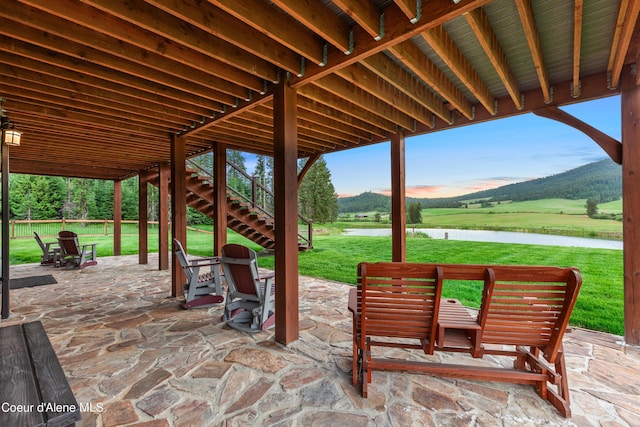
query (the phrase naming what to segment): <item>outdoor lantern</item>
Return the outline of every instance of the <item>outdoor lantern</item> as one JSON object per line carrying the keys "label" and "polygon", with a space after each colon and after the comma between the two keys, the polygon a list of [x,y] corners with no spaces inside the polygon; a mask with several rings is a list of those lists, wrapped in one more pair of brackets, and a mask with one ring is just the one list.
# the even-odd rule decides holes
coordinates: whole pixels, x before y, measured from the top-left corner
{"label": "outdoor lantern", "polygon": [[22,133],[12,128],[11,129],[7,129],[3,130],[3,142],[5,145],[12,146],[19,146],[20,144],[21,137]]}
{"label": "outdoor lantern", "polygon": [[[2,143],[9,146],[19,146],[22,133],[16,130],[14,124],[9,121],[8,117],[3,115],[0,119],[0,127],[2,130]],[[1,112],[1,106],[0,109]]]}

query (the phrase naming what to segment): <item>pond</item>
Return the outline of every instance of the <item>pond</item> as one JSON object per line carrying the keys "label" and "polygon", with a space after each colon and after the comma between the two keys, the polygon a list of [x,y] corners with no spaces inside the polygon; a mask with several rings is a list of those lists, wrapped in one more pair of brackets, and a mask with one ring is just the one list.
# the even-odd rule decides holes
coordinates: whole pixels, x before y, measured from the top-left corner
{"label": "pond", "polygon": [[[497,231],[481,230],[437,229],[429,228],[416,228],[415,232],[425,233],[432,238],[441,239],[490,242],[520,244],[531,244],[551,246],[559,246],[578,247],[623,250],[623,242],[615,240],[595,239],[578,237],[530,233]],[[391,229],[385,229],[344,229],[344,235],[361,236],[391,236]],[[408,227],[407,232],[412,233],[414,229]]]}

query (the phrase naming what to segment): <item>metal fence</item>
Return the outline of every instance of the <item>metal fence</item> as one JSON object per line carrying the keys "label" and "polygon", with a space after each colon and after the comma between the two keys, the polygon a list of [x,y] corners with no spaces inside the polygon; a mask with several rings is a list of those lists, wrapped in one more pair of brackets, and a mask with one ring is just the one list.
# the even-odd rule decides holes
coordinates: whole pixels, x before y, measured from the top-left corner
{"label": "metal fence", "polygon": [[[80,235],[93,236],[104,236],[113,235],[113,220],[76,220],[64,219],[60,220],[10,220],[10,239],[27,238],[32,238],[35,231],[42,237],[57,237],[59,231],[66,230],[72,231]],[[139,226],[137,220],[122,220],[122,235],[137,235]],[[157,229],[159,223],[151,221],[147,224],[150,230]]]}

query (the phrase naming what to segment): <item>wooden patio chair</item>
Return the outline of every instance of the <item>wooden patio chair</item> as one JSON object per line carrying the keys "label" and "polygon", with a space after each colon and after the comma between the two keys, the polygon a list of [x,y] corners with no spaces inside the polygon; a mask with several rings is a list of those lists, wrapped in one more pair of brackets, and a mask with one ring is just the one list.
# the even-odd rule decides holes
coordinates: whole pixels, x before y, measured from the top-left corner
{"label": "wooden patio chair", "polygon": [[274,273],[260,275],[258,271],[256,252],[249,248],[236,244],[227,244],[222,249],[222,255],[221,262],[228,287],[228,291],[223,318],[230,327],[247,332],[256,332],[273,327],[275,323],[275,284],[273,280]]}
{"label": "wooden patio chair", "polygon": [[83,268],[89,266],[97,265],[96,245],[95,243],[79,245],[78,234],[67,230],[58,232],[58,242],[61,249],[61,264],[68,268]]}
{"label": "wooden patio chair", "polygon": [[428,354],[434,353],[438,319],[438,309],[441,297],[443,278],[442,268],[438,266],[414,263],[378,262],[380,263],[359,263],[358,271],[357,306],[354,317],[354,341],[353,345],[354,361],[354,369],[358,376],[354,375],[354,384],[360,378],[362,396],[367,398],[367,386],[372,380],[372,370],[411,370],[413,367],[410,361],[385,358],[382,354],[373,355],[372,351],[373,347],[389,347],[409,349],[419,349]]}
{"label": "wooden patio chair", "polygon": [[204,308],[218,305],[224,302],[222,283],[222,278],[220,272],[220,263],[218,257],[202,257],[189,259],[181,244],[177,239],[173,239],[174,253],[178,260],[186,276],[187,280],[184,286],[184,295],[185,301],[180,305],[185,309],[196,307]]}
{"label": "wooden patio chair", "polygon": [[37,242],[43,253],[41,257],[41,265],[50,265],[59,266],[61,259],[61,249],[58,242],[43,242],[37,232],[34,232],[34,237]]}
{"label": "wooden patio chair", "polygon": [[[488,372],[489,377],[494,376],[493,380],[509,382],[526,382],[534,384],[539,395],[548,401],[567,417],[571,415],[568,383],[562,339],[568,326],[571,314],[576,302],[582,281],[579,271],[574,269],[549,268],[545,270],[541,269],[534,275],[523,273],[505,266],[497,267],[486,269],[489,279],[485,285],[483,298],[478,317],[481,328],[481,352],[485,354],[515,357],[513,370],[501,370],[499,374]],[[477,379],[488,378],[480,372],[474,372],[474,368],[470,368],[468,378]],[[557,392],[549,388],[549,384],[556,387]]]}

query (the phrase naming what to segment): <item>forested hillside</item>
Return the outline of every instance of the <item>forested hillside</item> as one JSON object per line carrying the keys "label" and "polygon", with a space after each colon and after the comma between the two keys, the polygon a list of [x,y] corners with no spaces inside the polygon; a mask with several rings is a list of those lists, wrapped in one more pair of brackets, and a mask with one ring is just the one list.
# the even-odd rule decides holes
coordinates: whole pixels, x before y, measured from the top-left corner
{"label": "forested hillside", "polygon": [[[452,207],[458,207],[471,200],[503,201],[507,200],[516,201],[538,200],[551,198],[570,199],[585,199],[592,198],[601,203],[619,199],[622,195],[622,179],[621,166],[608,159],[588,164],[566,172],[548,177],[508,185],[493,189],[451,198],[421,199],[407,198],[408,203],[419,202],[423,208]],[[339,211],[343,213],[378,211],[383,212],[390,211],[391,205],[390,196],[367,192],[357,196],[338,199]]]}

